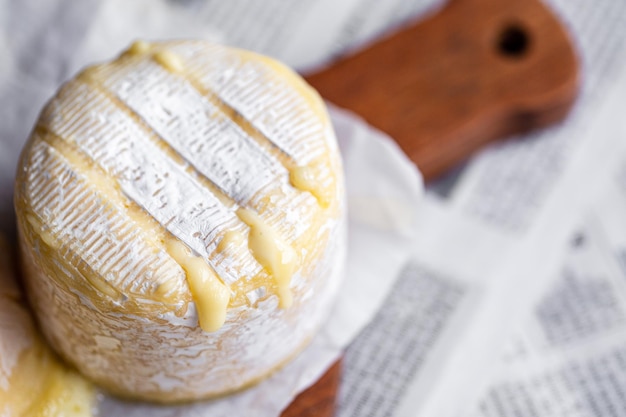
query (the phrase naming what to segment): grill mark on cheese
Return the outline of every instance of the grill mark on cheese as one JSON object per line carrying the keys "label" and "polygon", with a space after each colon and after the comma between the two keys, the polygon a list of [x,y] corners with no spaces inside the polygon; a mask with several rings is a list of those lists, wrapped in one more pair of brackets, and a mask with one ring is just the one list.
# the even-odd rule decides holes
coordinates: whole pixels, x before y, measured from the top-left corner
{"label": "grill mark on cheese", "polygon": [[[175,96],[182,102],[189,103],[191,108],[198,109],[211,104],[193,90],[185,90],[186,84],[175,84],[170,78],[150,80],[149,74],[142,74],[142,68],[135,63],[131,73],[141,79],[131,79],[117,67],[109,70],[96,70],[91,73],[90,79],[105,84],[98,89],[111,89],[116,96],[115,101],[128,106],[135,116],[142,120],[145,125],[157,133],[154,137],[166,146],[173,146],[171,152],[192,163],[207,178],[216,184],[216,177],[211,175],[211,160],[215,158],[215,152],[203,152],[195,147],[197,143],[207,144],[206,129],[202,129],[198,136],[196,129],[192,130],[182,128],[168,119],[162,120],[155,116],[161,107],[143,107],[142,103],[150,102],[157,106],[164,106],[168,97]],[[271,158],[245,136],[245,132],[238,131],[227,115],[221,114],[217,116],[224,122],[230,135],[224,135],[220,128],[215,132],[228,147],[237,140],[241,144],[236,155],[225,159],[229,161],[237,161],[241,173],[234,183],[244,183],[241,190],[229,189],[230,194],[241,195],[233,198],[243,206],[255,205],[252,199],[257,195],[271,192],[271,186],[282,179],[285,186],[288,172],[282,168],[279,163]],[[262,216],[268,224],[272,224],[281,233],[285,234],[285,210],[290,204],[307,197],[299,193],[294,196],[294,192],[288,193],[284,199],[273,198],[279,202],[270,204],[271,210],[265,210]],[[264,160],[266,165],[256,168],[261,175],[272,174],[263,180],[261,186],[249,181],[257,179],[259,175],[251,175],[248,171],[250,164],[261,164]],[[287,237],[294,240],[302,230],[287,230]],[[237,163],[232,163],[223,167],[225,172],[236,168]],[[308,217],[295,215],[290,220],[294,223]],[[219,109],[210,107],[200,114],[211,112],[219,112]],[[183,112],[179,118],[182,124],[189,119]],[[274,275],[263,262],[258,262],[270,275]],[[166,116],[180,114],[175,107]],[[228,188],[228,184],[217,184],[219,189]],[[227,245],[218,245],[217,251],[221,252]],[[242,151],[253,154],[245,157]],[[148,65],[144,70],[155,70]],[[240,247],[246,247],[246,244],[236,243]],[[276,284],[280,294],[281,285]],[[260,260],[251,252],[256,261]],[[203,160],[203,154],[208,157]],[[195,124],[202,124],[201,120]],[[280,229],[274,225],[281,225]],[[152,97],[151,101],[145,98]]]}
{"label": "grill mark on cheese", "polygon": [[[131,53],[134,45],[114,63],[92,70],[90,75],[104,81],[106,86],[141,119],[157,132],[161,139],[172,147],[172,151],[195,166],[202,176],[206,177],[232,197],[240,206],[257,209],[269,224],[290,240],[295,240],[303,230],[298,230],[298,222],[306,222],[316,209],[306,201],[309,193],[320,202],[319,193],[312,189],[293,186],[302,184],[291,180],[291,172],[299,169],[292,160],[236,112],[225,104],[219,97],[196,81],[183,64],[177,66],[175,70],[168,68],[163,69],[145,57],[135,57],[150,52],[152,57],[166,53],[180,63],[180,56],[167,48],[151,47],[144,53]],[[297,203],[303,203],[309,213],[291,217],[284,215],[285,211]],[[269,211],[261,209],[268,204],[261,203],[259,196],[265,193],[274,195]],[[226,147],[238,150],[236,158],[225,158],[219,152]],[[199,109],[204,107],[204,111],[189,112],[181,111],[181,103],[196,103],[187,107]],[[211,155],[193,150],[198,143],[212,150]],[[229,175],[240,185],[239,190],[229,187]],[[227,159],[228,170],[222,162],[222,173],[215,166],[215,160],[221,162]],[[186,126],[196,124],[204,129],[190,130]],[[276,194],[276,183],[281,184],[281,190]],[[250,169],[254,169],[254,174],[246,173]],[[274,212],[283,213],[275,217]],[[278,168],[282,159],[283,167]],[[182,101],[181,95],[187,99]],[[261,177],[260,185],[257,177]]]}
{"label": "grill mark on cheese", "polygon": [[[232,52],[218,46],[208,46],[188,42],[182,43],[175,42],[167,47],[186,60],[184,67],[185,71],[176,71],[179,75],[183,76],[199,91],[219,105],[224,112],[232,114],[239,125],[252,137],[265,147],[269,141],[269,148],[276,147],[289,157],[280,159],[289,171],[290,179],[298,176],[297,170],[317,171],[316,181],[303,187],[303,182],[290,181],[291,185],[301,191],[310,192],[318,201],[323,208],[328,207],[328,201],[332,196],[334,181],[329,167],[317,165],[321,156],[327,151],[325,138],[327,134],[324,123],[320,123],[324,110],[321,105],[321,101],[313,90],[296,77],[292,77],[296,88],[290,88],[278,73],[283,72],[288,74],[291,70],[279,64],[257,56],[263,63],[234,56]],[[238,82],[230,82],[236,72]],[[209,53],[197,53],[208,50],[212,51]]]}
{"label": "grill mark on cheese", "polygon": [[[188,284],[197,307],[200,325],[204,331],[216,331],[223,325],[226,315],[226,310],[230,297],[230,290],[219,278],[209,264],[202,258],[180,256],[181,252],[172,250],[173,245],[182,245],[186,247],[181,241],[168,235],[165,250],[184,270],[188,278]],[[89,241],[85,242],[86,252],[91,247],[100,248],[104,247],[105,251],[95,252],[94,256],[103,265],[109,264],[108,271],[130,266],[138,277],[146,276],[148,269],[153,267],[146,258],[140,258],[140,262],[131,266],[129,257],[127,252],[106,244],[104,234],[95,234],[96,239],[89,245]],[[86,173],[94,184],[92,167],[88,167],[83,155],[78,154],[69,144],[53,134],[42,135],[43,141],[48,143],[50,147],[67,156],[71,154],[72,169],[79,172]],[[133,241],[138,237],[131,234],[133,229],[129,221],[115,224],[108,230],[112,233],[116,233],[121,241]],[[91,284],[100,291],[119,302],[123,300],[116,296],[117,290],[106,281],[108,274],[101,271],[99,276],[104,275],[104,280],[90,280]],[[177,288],[170,283],[166,281],[154,288],[153,293],[167,297]],[[122,206],[128,204],[111,186],[104,192],[111,201],[115,201]],[[77,197],[63,210],[76,216],[81,211],[77,205],[84,199]],[[70,263],[77,266],[82,260],[75,251],[74,258],[69,259]],[[136,290],[138,279],[130,282],[124,282],[125,286]],[[91,219],[77,219],[78,224],[91,224]],[[149,232],[158,234],[161,230],[148,226]],[[60,251],[68,258],[71,254],[69,249]],[[145,227],[150,224],[143,219],[139,223]],[[196,262],[192,264],[193,260],[201,261],[205,266],[200,265]],[[202,290],[206,291],[206,295],[198,294]],[[103,172],[97,172],[98,175],[107,175]],[[126,260],[120,268],[119,263]],[[68,220],[68,224],[77,224]],[[85,277],[92,276],[86,273]],[[86,193],[84,189],[82,194]]]}
{"label": "grill mark on cheese", "polygon": [[[293,173],[309,167],[300,165],[284,151],[277,152],[279,140],[270,139],[258,125],[246,121],[246,114],[233,107],[218,94],[205,87],[182,69],[180,65],[166,66],[161,56],[168,51],[163,49],[152,54],[152,59],[133,63],[133,74],[140,79],[128,80],[123,74],[116,74],[120,63],[92,68],[81,77],[84,86],[93,89],[120,111],[126,112],[127,121],[143,132],[162,154],[175,162],[186,174],[206,188],[226,206],[233,207],[235,202],[244,207],[254,201],[260,205],[259,194],[278,182],[282,184],[281,192],[291,188],[309,192],[321,203],[320,195],[315,188],[306,182],[293,180]],[[209,235],[217,229],[234,230],[235,234],[241,232],[225,223],[215,223],[213,229],[192,235],[180,230],[182,217],[159,218],[159,211],[167,206],[167,201],[155,209],[145,191],[124,187],[124,181],[141,181],[145,166],[136,165],[133,172],[130,165],[121,170],[115,168],[105,147],[94,146],[90,149],[84,148],[94,144],[75,144],[78,149],[96,163],[110,176],[116,177],[125,196],[141,206],[158,225],[164,228],[177,239],[200,255],[211,269],[217,271],[220,262],[211,262],[219,248],[219,237]],[[212,159],[204,158],[209,152],[202,152],[202,146],[206,146],[207,137],[221,137],[223,142],[238,141],[237,156],[224,157],[222,164],[240,160],[243,166],[230,184],[228,176],[230,167],[222,166],[227,176],[220,177],[213,170]],[[85,123],[85,112],[64,110],[71,115],[65,125],[68,131],[98,133],[94,126]],[[281,306],[287,305],[289,280],[274,271],[256,255],[252,257],[276,279]],[[274,237],[284,234],[284,229],[277,234],[270,226],[280,222],[280,210],[278,215],[268,212],[262,221]],[[313,132],[303,123],[287,132],[301,139]],[[285,96],[273,102],[275,110],[281,113],[287,112],[291,97]],[[249,91],[241,96],[242,102],[259,100],[263,92]],[[149,67],[157,62],[166,68],[164,79],[154,78],[155,70]],[[267,176],[250,175],[244,168],[252,162],[262,165],[257,170]],[[203,240],[206,252],[194,247],[192,238]],[[205,129],[181,129],[181,123],[192,121],[193,127],[205,127]],[[176,105],[167,108],[162,104],[169,99]],[[106,259],[115,258],[114,253],[105,253]],[[151,197],[158,197],[160,189],[155,189]],[[240,178],[254,180],[242,185]],[[92,104],[92,100],[82,97],[82,102]],[[63,100],[65,106],[78,100]],[[289,239],[297,237],[292,229]],[[219,146],[213,146],[211,150],[221,151]],[[215,325],[206,325],[202,327],[214,329]],[[277,201],[276,195],[266,201]],[[197,210],[208,210],[202,204]],[[140,65],[146,66],[144,74]],[[254,227],[248,223],[252,234]],[[211,123],[216,116],[218,123]],[[139,97],[133,94],[139,89]],[[182,267],[181,260],[174,258]],[[181,78],[178,84],[172,81]],[[281,236],[280,243],[286,244]],[[220,281],[228,282],[223,276]],[[69,140],[65,134],[58,134]],[[117,137],[112,132],[110,138]],[[295,254],[292,247],[289,252]]]}
{"label": "grill mark on cheese", "polygon": [[[128,256],[128,251],[121,250],[119,246],[106,244],[110,236],[104,233],[96,233],[96,229],[92,227],[89,239],[84,244],[85,248],[94,248],[93,256],[102,264],[109,266],[103,269],[102,275],[107,275],[116,270],[124,270],[123,266],[133,261],[132,256]],[[87,210],[92,207],[97,208],[95,199],[86,199],[88,191],[86,184],[81,191],[65,205],[63,210],[58,214],[57,218],[66,218],[66,225],[89,225],[98,220],[103,214],[95,210],[91,211]],[[65,157],[68,168],[86,175],[87,181],[93,184],[93,174],[90,176],[91,168],[86,166],[86,162],[60,139],[48,133],[41,135],[43,141],[48,143],[51,147]],[[113,222],[108,225],[107,231],[117,236],[119,242],[132,241],[139,237],[134,232],[130,222],[124,221],[122,216],[119,221]],[[125,204],[113,189],[105,187],[104,192],[107,199],[119,207]],[[147,257],[141,257],[139,263],[134,263],[132,271],[137,271],[134,277],[141,277]],[[132,279],[131,282],[125,281],[120,282],[125,288],[129,288],[133,281],[142,282],[143,280]],[[80,260],[79,252],[74,252],[74,264]],[[122,255],[128,259],[124,265],[119,265]],[[153,247],[158,247],[157,243],[152,240]],[[44,207],[48,207],[47,201],[43,200]],[[158,286],[165,283],[155,282]],[[161,294],[167,297],[172,294]],[[84,213],[90,214],[86,218]],[[69,251],[64,255],[69,256]],[[87,207],[84,206],[87,200]]]}
{"label": "grill mark on cheese", "polygon": [[[289,185],[289,171],[282,166],[279,161],[260,146],[225,113],[191,84],[186,77],[180,77],[180,70],[174,75],[160,68],[149,60],[137,61],[123,60],[91,71],[91,78],[114,96],[116,101],[127,106],[163,146],[165,150],[176,156],[196,170],[198,177],[205,178],[215,185],[212,189],[213,193],[222,192],[223,197],[232,199],[241,206],[254,209],[279,233],[287,239],[296,240],[303,231],[298,229],[298,225],[304,223],[313,216],[316,209],[308,194],[301,192]],[[297,204],[304,208],[296,217],[286,212],[289,207]],[[260,201],[265,195],[273,195],[268,204]]]}
{"label": "grill mark on cheese", "polygon": [[[265,151],[278,159],[287,170],[289,183],[296,189],[302,192],[308,192],[315,197],[322,208],[327,208],[332,197],[329,189],[333,183],[328,178],[317,181],[306,181],[303,172],[311,173],[310,177],[314,177],[317,172],[309,165],[297,165],[295,160],[284,151],[257,126],[251,123],[235,108],[209,87],[198,80],[194,72],[187,70],[187,66],[182,63],[179,55],[166,48],[159,47],[151,56],[173,76],[151,84],[145,81],[154,73],[149,71],[145,74],[138,74],[136,61],[132,61],[134,65],[131,72],[121,76],[115,72],[120,66],[124,67],[124,62],[119,61],[109,66],[110,70],[105,78],[109,82],[118,75],[118,83],[108,87],[116,92],[120,99],[132,108],[139,117],[145,119],[160,135],[167,142],[202,172],[208,178],[212,179],[217,185],[231,195],[206,169],[211,166],[211,161],[198,162],[197,157],[203,153],[194,152],[188,144],[177,143],[173,133],[166,134],[154,124],[154,115],[160,112],[165,101],[171,94],[150,100],[145,99],[160,89],[168,88],[172,91],[184,92],[198,102],[203,101],[189,92],[186,83],[198,92],[205,101],[198,108],[212,104],[213,108],[205,109],[205,113],[209,112],[217,115],[228,122],[234,122],[242,132],[231,129],[236,137],[253,140]],[[292,106],[294,97],[287,95],[273,104],[269,111],[277,113],[287,113]],[[240,95],[242,101],[264,102],[261,96],[249,97],[248,91]],[[295,136],[307,129],[304,122],[288,133]],[[137,49],[134,43],[124,55],[141,55],[142,52],[132,52]],[[172,88],[175,75],[186,82]],[[125,88],[140,89],[135,97]],[[145,103],[152,103],[153,107],[146,112]],[[176,65],[167,65],[168,61],[173,61]],[[263,173],[268,172],[260,168],[257,172]],[[129,80],[128,76],[134,76],[135,80]],[[153,50],[151,46],[143,53]],[[240,156],[241,163],[247,159]],[[320,143],[316,138],[312,138],[315,143]],[[315,127],[319,129],[316,123],[311,122]],[[150,64],[139,62],[145,66]],[[170,122],[166,127],[172,127]],[[152,123],[148,120],[152,116]],[[185,129],[173,129],[180,131]],[[133,103],[132,99],[138,100]]]}
{"label": "grill mark on cheese", "polygon": [[[285,209],[301,202],[311,213],[316,209],[306,202],[307,193],[290,183],[290,170],[297,169],[292,161],[285,169],[285,156],[277,158],[274,146],[269,142],[259,144],[255,137],[261,135],[239,116],[239,120],[233,119],[236,115],[220,101],[210,97],[211,93],[196,84],[181,69],[173,74],[158,67],[149,60],[138,61],[121,61],[94,70],[92,76],[115,95],[116,99],[128,106],[135,116],[142,120],[171,151],[195,168],[199,175],[211,181],[226,197],[231,198],[241,206],[254,209],[283,236],[294,241],[302,231],[296,230],[297,223],[302,221],[302,216],[288,218],[285,214]],[[274,196],[267,210],[262,210],[255,197],[275,193],[278,187],[281,195]]]}
{"label": "grill mark on cheese", "polygon": [[[310,103],[291,85],[279,75],[274,73],[265,65],[255,61],[268,61],[258,55],[246,54],[259,59],[253,61],[234,54],[247,55],[241,51],[232,51],[217,45],[208,46],[201,43],[188,42],[182,43],[174,42],[165,46],[181,57],[185,64],[186,74],[192,74],[197,82],[227,106],[248,121],[252,127],[293,159],[297,165],[305,165],[325,154],[324,122],[310,108]],[[290,71],[281,66],[280,70],[284,72]]]}
{"label": "grill mark on cheese", "polygon": [[[36,128],[40,138],[63,156],[71,167],[89,180],[91,184],[99,186],[102,190],[102,194],[106,195],[107,199],[124,211],[128,219],[145,231],[145,237],[156,249],[161,247],[160,241],[165,239],[166,231],[162,230],[138,205],[136,210],[129,210],[135,203],[126,197],[122,192],[103,178],[109,177],[108,173],[96,164],[86,155],[78,149],[74,148],[69,141],[59,136],[52,130],[45,126],[39,125]],[[66,206],[61,216],[66,216],[65,212],[70,213],[74,216],[80,216],[83,210],[79,210],[77,206]],[[90,217],[82,220],[87,222],[98,219],[99,214],[93,211]],[[130,222],[126,224],[121,222],[118,226],[131,233]],[[102,239],[103,235],[97,233],[93,230],[93,238]],[[78,198],[75,203],[80,204]],[[54,200],[58,205],[58,199]],[[70,217],[68,221],[74,218]]]}
{"label": "grill mark on cheese", "polygon": [[174,74],[185,80],[207,100],[232,121],[251,139],[262,149],[281,163],[284,168],[289,171],[298,165],[295,159],[245,118],[245,116],[232,107],[215,92],[209,87],[204,85],[195,78],[192,72],[187,71],[179,71]]}
{"label": "grill mark on cheese", "polygon": [[[170,60],[156,59],[162,66],[188,83],[220,111],[230,120],[234,121],[241,131],[257,142],[261,148],[275,156],[288,171],[289,182],[295,189],[312,194],[323,208],[328,208],[330,197],[326,187],[320,187],[312,167],[308,165],[297,165],[296,160],[278,146],[261,128],[258,123],[254,124],[247,120],[244,115],[209,87],[196,80],[192,72],[188,71],[182,63],[179,56],[166,49],[160,49],[154,57],[167,56]],[[287,113],[293,102],[291,96],[286,96],[273,104],[269,111],[277,113]],[[242,102],[253,102],[262,101],[260,94],[250,97],[252,90],[239,95]],[[309,134],[303,123],[292,130],[291,134],[297,136],[302,133]],[[146,92],[155,91],[155,86],[142,85]],[[184,155],[191,162],[197,154]],[[176,64],[166,64],[172,59]],[[140,113],[139,109],[134,108],[135,112]],[[159,85],[170,85],[165,82]],[[145,114],[140,115],[145,118]]]}
{"label": "grill mark on cheese", "polygon": [[[153,51],[152,58],[164,68],[173,74],[179,76],[204,96],[204,98],[219,109],[230,120],[234,121],[236,125],[260,146],[264,150],[273,157],[277,159],[288,170],[297,165],[291,156],[249,122],[235,109],[228,105],[219,95],[196,80],[187,69],[180,56],[169,48],[164,48],[158,45],[156,50],[152,50],[154,46],[142,41],[135,41],[123,55],[132,55],[139,56],[147,53]],[[171,65],[169,61],[174,61],[176,65]],[[170,44],[176,44],[175,41]]]}
{"label": "grill mark on cheese", "polygon": [[[111,103],[106,103],[107,97],[101,94],[99,90],[93,91],[90,85],[75,81],[73,86],[66,88],[70,95],[74,93],[77,97],[64,97],[62,104],[72,103],[79,97],[88,104],[75,108],[63,108],[72,116],[65,120],[56,120],[56,126],[61,130],[65,130],[61,135],[69,141],[73,141],[78,148],[93,161],[100,165],[105,172],[117,178],[125,194],[149,212],[151,216],[177,238],[193,249],[196,253],[200,253],[207,262],[207,266],[213,268],[223,280],[224,274],[230,274],[230,283],[234,282],[240,277],[252,277],[257,275],[261,272],[261,268],[244,246],[239,251],[229,248],[231,253],[236,252],[233,258],[243,260],[240,265],[234,265],[224,262],[225,256],[218,253],[208,245],[214,245],[217,238],[213,232],[222,229],[237,229],[237,224],[233,224],[233,220],[238,219],[230,212],[231,220],[225,219],[226,223],[216,223],[203,235],[197,230],[193,234],[188,230],[180,230],[180,226],[188,216],[182,213],[167,218],[159,217],[159,210],[166,206],[156,207],[148,207],[150,200],[146,204],[146,199],[157,197],[159,193],[157,188],[150,196],[144,189],[137,195],[131,195],[136,191],[125,177],[131,174],[137,176],[139,180],[147,174],[141,170],[150,162],[120,167],[115,160],[121,156],[109,154],[112,148],[129,152],[121,143],[112,146],[109,141],[117,139],[122,132],[107,132],[105,136],[96,137],[101,134],[107,117],[122,117],[125,128],[129,128],[128,124],[133,125],[132,133],[125,138],[131,142],[126,146],[139,148],[154,158],[159,159],[157,166],[166,168],[179,183],[182,179],[189,186],[190,179],[176,170],[172,160],[160,152],[150,152],[150,146],[155,146],[145,138],[145,132],[140,135],[141,129],[131,117],[127,115],[123,117],[103,109],[116,105]],[[228,211],[215,198],[213,207],[200,207],[195,214],[200,216],[205,209],[214,210],[195,226],[210,224],[210,220],[215,213],[215,209],[221,210],[227,215]],[[202,199],[206,201],[207,195],[206,190],[196,183],[193,195],[197,197],[203,195]],[[199,249],[193,247],[193,238],[203,240],[203,247]],[[120,120],[117,120],[109,125],[119,128]],[[192,198],[180,198],[176,201],[187,202]],[[48,125],[55,126],[54,120],[47,120]],[[91,135],[90,139],[83,137],[87,131]],[[214,234],[210,241],[206,238],[210,233]],[[243,223],[239,222],[242,228],[246,227]],[[127,189],[123,189],[126,180]],[[59,112],[51,112],[55,115]]]}
{"label": "grill mark on cheese", "polygon": [[[127,63],[117,62],[101,69],[92,75],[116,96],[118,100],[126,105],[148,126],[157,133],[160,139],[173,148],[172,152],[176,152],[239,204],[245,208],[255,204],[250,202],[256,195],[271,192],[276,183],[289,190],[287,178],[289,173],[250,138],[248,134],[232,121],[230,116],[224,113],[193,86],[186,77],[180,78],[155,68],[149,61]],[[285,223],[284,219],[272,218],[271,211],[283,215],[290,204],[302,197],[295,190],[287,193],[286,198],[275,198],[274,206],[262,216],[275,224]],[[222,160],[223,166],[216,170],[214,160]],[[207,147],[211,152],[202,152],[198,145]],[[229,148],[228,152],[220,156],[223,148]],[[290,221],[295,222],[303,220],[297,216]],[[294,240],[297,236],[292,233],[289,237]],[[246,172],[254,168],[254,173]]]}
{"label": "grill mark on cheese", "polygon": [[96,90],[117,106],[120,110],[126,112],[128,116],[134,120],[146,133],[153,141],[155,145],[182,167],[191,176],[196,180],[204,185],[213,195],[217,197],[224,206],[231,208],[235,206],[236,201],[227,194],[222,191],[217,184],[198,172],[196,168],[188,162],[188,160],[169,144],[156,134],[153,131],[149,125],[120,98],[107,89],[96,76],[98,70],[94,68],[90,73],[88,77],[76,77],[91,87]]}
{"label": "grill mark on cheese", "polygon": [[[63,122],[48,121],[49,126],[62,131],[59,135],[74,143],[78,148],[118,182],[124,194],[143,208],[160,224],[166,227],[168,231],[204,257],[208,257],[214,251],[222,229],[242,229],[246,226],[202,185],[186,173],[184,169],[157,147],[141,126],[98,91],[81,82],[75,82],[66,91],[70,97],[63,98],[63,103],[73,103],[65,110],[70,113],[76,112],[76,117],[82,124],[74,126]],[[255,261],[247,254],[248,265],[242,262],[243,272],[253,273],[259,272],[250,265]],[[224,278],[221,270],[215,268],[226,281],[234,282],[237,278],[232,276]],[[244,252],[241,259],[246,260]]]}
{"label": "grill mark on cheese", "polygon": [[[133,62],[132,66],[117,64],[99,68],[92,78],[100,89],[113,96],[118,104],[127,108],[150,132],[154,140],[159,142],[168,155],[176,156],[180,163],[185,163],[200,177],[209,179],[212,193],[219,193],[223,198],[242,205],[251,199],[253,195],[267,187],[286,173],[274,159],[257,146],[223,113],[177,77],[163,70],[149,61]],[[255,175],[249,175],[252,168]]]}
{"label": "grill mark on cheese", "polygon": [[[81,163],[80,158],[75,155],[67,156],[71,151],[57,138],[38,129],[36,134],[41,140],[33,146],[31,166],[39,168],[30,172],[31,181],[26,191],[31,201],[33,213],[40,220],[34,219],[31,215],[30,221],[39,223],[33,229],[38,233],[42,232],[47,235],[50,244],[59,246],[58,250],[64,259],[76,265],[83,263],[94,269],[95,275],[116,280],[91,283],[97,288],[120,302],[118,291],[133,293],[137,283],[145,283],[138,271],[138,264],[150,260],[160,279],[151,284],[157,286],[171,280],[176,282],[182,274],[182,270],[176,269],[177,265],[162,252],[158,252],[145,245],[136,245],[140,234],[128,227],[128,220],[120,211],[113,197],[101,194],[94,190],[92,181],[74,166]],[[109,252],[127,253],[128,266],[106,256]],[[90,240],[76,245],[81,240],[76,238],[79,234],[92,232]],[[170,298],[174,293],[162,294],[165,299]],[[93,233],[97,228],[101,233]]]}

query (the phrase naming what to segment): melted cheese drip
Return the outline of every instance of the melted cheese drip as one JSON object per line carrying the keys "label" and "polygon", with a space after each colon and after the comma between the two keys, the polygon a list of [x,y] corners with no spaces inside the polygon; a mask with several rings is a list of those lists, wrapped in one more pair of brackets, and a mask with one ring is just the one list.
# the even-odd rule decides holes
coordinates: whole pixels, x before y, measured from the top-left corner
{"label": "melted cheese drip", "polygon": [[247,209],[240,208],[237,213],[240,219],[250,227],[248,242],[249,248],[252,254],[263,267],[272,275],[278,286],[279,308],[287,308],[291,306],[292,302],[292,294],[289,288],[291,278],[296,269],[297,261],[297,256],[295,250],[277,235],[272,229],[268,227],[256,213]]}
{"label": "melted cheese drip", "polygon": [[68,369],[55,358],[39,339],[35,346],[23,353],[20,361],[13,371],[8,391],[0,389],[0,415],[32,417],[86,417],[92,415],[92,408],[95,401],[95,391],[92,385],[75,372]]}
{"label": "melted cheese drip", "polygon": [[316,178],[313,168],[306,166],[298,166],[290,169],[290,183],[296,188],[302,191],[308,191],[314,196],[322,207],[327,208],[330,203],[330,197],[328,191],[322,187],[320,185]]}
{"label": "melted cheese drip", "polygon": [[228,246],[240,246],[244,241],[244,237],[239,232],[235,231],[227,231],[224,235],[217,247],[217,251],[221,252],[225,251]]}
{"label": "melted cheese drip", "polygon": [[182,61],[179,56],[170,51],[166,50],[162,50],[155,53],[153,57],[155,61],[168,70],[172,72],[181,72],[183,69],[183,65]]}
{"label": "melted cheese drip", "polygon": [[140,40],[133,42],[131,46],[128,48],[127,53],[133,55],[139,55],[147,53],[151,48],[151,46],[148,42]]}
{"label": "melted cheese drip", "polygon": [[34,230],[38,231],[40,237],[46,244],[52,248],[56,248],[57,246],[56,241],[50,232],[49,228],[45,228],[37,218],[30,214],[26,216],[27,221],[30,223]]}
{"label": "melted cheese drip", "polygon": [[224,324],[226,317],[226,312],[230,297],[230,290],[218,277],[211,267],[202,258],[191,255],[189,249],[181,242],[177,240],[171,239],[167,244],[168,253],[178,262],[185,271],[189,287],[197,309],[200,327],[207,332],[213,332],[219,330]]}

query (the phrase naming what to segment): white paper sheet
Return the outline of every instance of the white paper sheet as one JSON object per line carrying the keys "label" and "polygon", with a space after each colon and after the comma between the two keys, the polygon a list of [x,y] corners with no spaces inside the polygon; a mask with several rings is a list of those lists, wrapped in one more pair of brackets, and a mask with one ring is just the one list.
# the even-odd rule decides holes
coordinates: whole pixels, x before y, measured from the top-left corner
{"label": "white paper sheet", "polygon": [[578,212],[578,220],[563,248],[563,255],[554,260],[559,268],[546,278],[545,288],[536,298],[523,324],[508,341],[506,348],[498,363],[499,370],[474,407],[472,415],[485,417],[496,416],[597,417],[609,415],[622,415],[626,409],[626,368],[624,360],[626,353],[626,237],[626,122],[623,118],[623,100],[626,95],[626,73],[615,78],[597,119],[589,128],[588,133],[593,140],[599,140],[613,156],[605,159],[598,158],[607,174],[605,180],[594,189],[586,190],[591,198],[586,208]]}

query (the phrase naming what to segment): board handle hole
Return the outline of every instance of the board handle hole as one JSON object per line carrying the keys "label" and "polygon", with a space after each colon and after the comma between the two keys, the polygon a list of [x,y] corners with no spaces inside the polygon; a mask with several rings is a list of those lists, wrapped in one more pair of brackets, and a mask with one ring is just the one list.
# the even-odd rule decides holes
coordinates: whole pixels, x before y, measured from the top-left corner
{"label": "board handle hole", "polygon": [[497,47],[498,53],[504,56],[514,58],[519,58],[525,55],[529,49],[530,39],[525,29],[519,25],[515,24],[512,24],[505,26],[498,36]]}

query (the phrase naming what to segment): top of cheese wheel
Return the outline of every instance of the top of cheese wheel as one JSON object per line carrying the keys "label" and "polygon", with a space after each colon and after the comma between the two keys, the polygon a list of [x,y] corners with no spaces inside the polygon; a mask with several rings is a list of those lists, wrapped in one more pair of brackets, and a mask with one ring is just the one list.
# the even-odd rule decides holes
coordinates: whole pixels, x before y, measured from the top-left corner
{"label": "top of cheese wheel", "polygon": [[336,147],[324,109],[316,93],[280,63],[255,54],[201,42],[175,42],[152,44],[138,41],[113,62],[88,68],[64,86],[42,113],[24,157],[19,206],[23,201],[28,223],[49,245],[80,257],[83,267],[96,271],[90,286],[117,302],[143,309],[182,308],[190,294],[196,304],[200,324],[205,331],[219,330],[225,320],[227,307],[254,303],[275,293],[279,298],[281,307],[288,308],[292,300],[289,288],[292,274],[314,256],[318,231],[329,217],[338,217]]}

